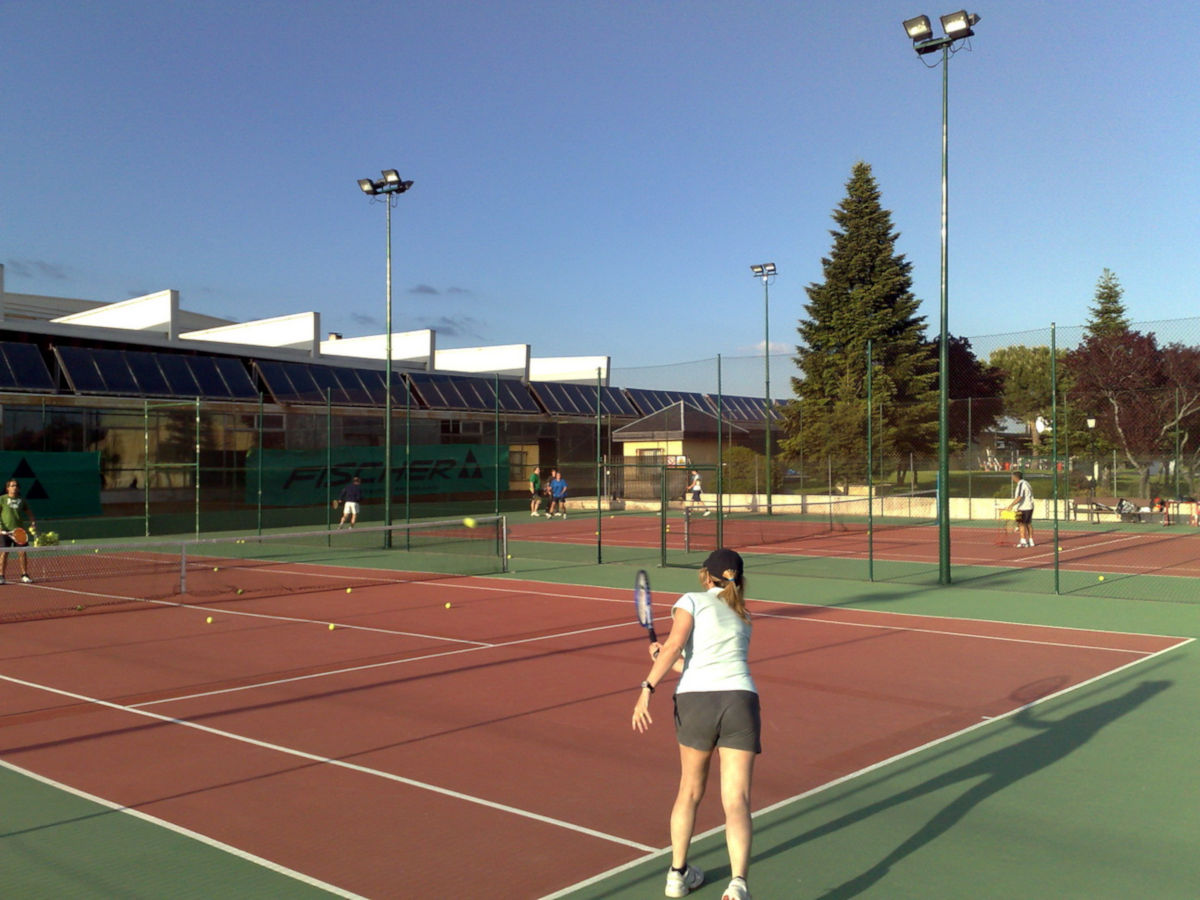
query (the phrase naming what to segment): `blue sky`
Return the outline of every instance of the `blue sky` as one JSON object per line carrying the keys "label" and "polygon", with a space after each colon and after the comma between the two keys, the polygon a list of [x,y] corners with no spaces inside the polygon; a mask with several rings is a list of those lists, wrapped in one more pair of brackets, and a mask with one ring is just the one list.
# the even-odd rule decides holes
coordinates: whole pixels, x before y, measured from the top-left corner
{"label": "blue sky", "polygon": [[[435,327],[442,347],[529,342],[537,356],[610,354],[616,369],[762,352],[763,293],[747,266],[773,260],[781,272],[771,288],[770,341],[789,352],[810,282],[819,281],[834,210],[857,160],[872,165],[933,334],[938,326],[941,77],[914,55],[900,22],[957,10],[891,2],[456,2],[17,2],[5,3],[6,50],[0,57],[0,251],[8,290],[112,300],[175,287],[190,310],[242,320],[317,309],[324,329],[352,336],[383,331],[385,208],[361,195],[355,181],[393,167],[415,184],[393,211],[396,329]],[[971,46],[950,61],[950,331],[969,336],[1083,324],[1103,267],[1116,272],[1135,322],[1196,315],[1200,274],[1200,40],[1192,5],[1174,0],[1143,8],[1114,0],[1056,3],[1008,0],[968,9],[982,16]]]}

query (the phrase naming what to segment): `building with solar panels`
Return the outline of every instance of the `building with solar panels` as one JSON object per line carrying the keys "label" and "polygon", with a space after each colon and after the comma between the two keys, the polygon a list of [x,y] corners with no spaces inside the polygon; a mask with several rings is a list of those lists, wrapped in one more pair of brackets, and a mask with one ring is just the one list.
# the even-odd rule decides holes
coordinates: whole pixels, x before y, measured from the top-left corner
{"label": "building with solar panels", "polygon": [[[188,311],[171,289],[117,303],[6,292],[0,265],[0,336],[1,470],[17,477],[42,520],[65,522],[83,536],[112,536],[320,524],[344,483],[359,475],[368,505],[381,497],[386,390],[385,335],[351,338],[322,334],[318,312],[240,323]],[[434,331],[419,331],[392,336],[393,483],[405,517],[522,505],[533,465],[564,469],[576,498],[600,495],[619,500],[625,489],[623,449],[612,433],[679,401],[714,415],[717,399],[705,393],[610,385],[607,357],[535,359],[527,345],[438,350]],[[762,400],[722,397],[722,413],[736,439],[761,447],[764,433]],[[635,462],[650,466],[664,462],[666,452],[642,443]]]}

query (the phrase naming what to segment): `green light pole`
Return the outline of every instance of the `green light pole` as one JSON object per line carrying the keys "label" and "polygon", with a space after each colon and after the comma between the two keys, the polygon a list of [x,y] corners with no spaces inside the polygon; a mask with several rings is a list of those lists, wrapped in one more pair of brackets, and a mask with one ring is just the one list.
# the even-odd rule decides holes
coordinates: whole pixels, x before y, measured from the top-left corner
{"label": "green light pole", "polygon": [[776,264],[770,263],[750,266],[753,276],[761,279],[764,289],[764,355],[765,377],[764,410],[765,436],[765,470],[767,515],[772,514],[771,442],[771,411],[770,388],[769,337],[769,283],[777,274]]}
{"label": "green light pole", "polygon": [[938,450],[938,506],[939,584],[951,584],[950,549],[948,417],[949,360],[948,345],[948,63],[952,45],[973,35],[972,26],[980,20],[979,16],[961,11],[939,17],[945,36],[934,39],[929,18],[923,15],[903,22],[916,54],[922,56],[941,50],[942,75],[941,204],[940,319],[939,353]]}
{"label": "green light pole", "polygon": [[[363,193],[374,198],[381,196],[386,206],[386,275],[385,356],[386,360],[385,381],[384,522],[387,527],[392,525],[391,507],[393,495],[392,448],[392,381],[393,377],[392,354],[392,261],[391,212],[395,197],[411,188],[414,182],[402,180],[396,170],[382,170],[381,180],[359,179],[358,184]],[[390,532],[385,538],[385,543],[390,547]]]}

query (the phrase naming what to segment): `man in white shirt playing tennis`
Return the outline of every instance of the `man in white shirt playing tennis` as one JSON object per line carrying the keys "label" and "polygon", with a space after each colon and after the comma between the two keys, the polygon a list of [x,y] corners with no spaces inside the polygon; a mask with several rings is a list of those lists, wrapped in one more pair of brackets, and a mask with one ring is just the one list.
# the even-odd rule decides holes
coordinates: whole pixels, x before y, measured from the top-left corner
{"label": "man in white shirt playing tennis", "polygon": [[1018,548],[1033,547],[1034,543],[1032,531],[1032,518],[1034,507],[1034,501],[1032,488],[1021,471],[1016,471],[1011,474],[1014,485],[1014,497],[1006,509],[1016,508],[1016,519],[1019,537]]}

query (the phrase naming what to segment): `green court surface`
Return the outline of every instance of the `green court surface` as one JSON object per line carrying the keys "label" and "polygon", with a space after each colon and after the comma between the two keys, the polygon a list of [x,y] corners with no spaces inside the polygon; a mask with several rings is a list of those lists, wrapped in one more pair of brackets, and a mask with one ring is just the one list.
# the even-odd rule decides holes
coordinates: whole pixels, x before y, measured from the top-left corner
{"label": "green court surface", "polygon": [[[869,769],[757,815],[751,886],[756,900],[779,898],[1124,898],[1195,898],[1200,880],[1200,857],[1194,846],[1200,827],[1200,781],[1194,774],[1200,727],[1200,654],[1194,641],[1052,699]],[[0,767],[0,897],[299,897],[340,895],[181,833]],[[1081,592],[1058,595],[1023,588],[1019,576],[988,588],[939,587],[921,579],[880,583],[803,576],[747,559],[751,598],[900,613],[1199,638],[1200,620],[1194,604],[1130,599]],[[637,567],[650,568],[659,605],[696,585],[695,573],[685,568],[655,568],[657,550],[604,551],[622,561],[595,565],[595,548],[520,542],[513,544],[510,577],[627,588]],[[668,809],[645,809],[631,796],[630,816],[661,818],[663,854],[611,873],[579,872],[580,885],[552,897],[629,898],[662,897]],[[710,880],[690,896],[717,900],[729,875],[722,833],[700,835],[691,860],[710,872]],[[478,896],[503,894],[503,873],[485,873]],[[404,896],[404,847],[396,847],[397,896]],[[676,778],[677,759],[662,758],[663,778]],[[714,788],[704,803],[720,804]]]}

